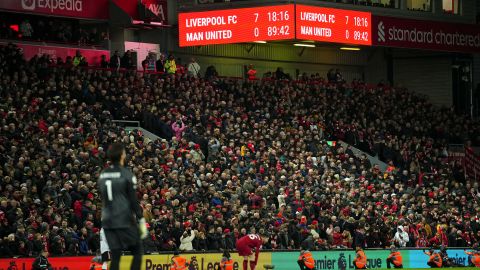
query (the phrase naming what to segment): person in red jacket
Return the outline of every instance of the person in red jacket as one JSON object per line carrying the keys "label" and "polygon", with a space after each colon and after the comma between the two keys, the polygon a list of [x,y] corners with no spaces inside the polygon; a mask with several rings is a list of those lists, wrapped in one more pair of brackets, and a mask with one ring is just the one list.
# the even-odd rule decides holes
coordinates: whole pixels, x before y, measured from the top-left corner
{"label": "person in red jacket", "polygon": [[255,80],[256,78],[256,74],[257,72],[251,63],[248,68],[247,75],[248,79],[251,81]]}
{"label": "person in red jacket", "polygon": [[[267,237],[263,235],[261,236],[257,234],[249,234],[239,238],[236,242],[236,248],[239,256],[244,257],[243,266],[243,270],[248,270],[248,263],[250,260],[250,269],[255,270],[256,265],[258,261],[259,254],[261,246],[268,241]],[[255,256],[253,259],[253,248],[255,251]]]}

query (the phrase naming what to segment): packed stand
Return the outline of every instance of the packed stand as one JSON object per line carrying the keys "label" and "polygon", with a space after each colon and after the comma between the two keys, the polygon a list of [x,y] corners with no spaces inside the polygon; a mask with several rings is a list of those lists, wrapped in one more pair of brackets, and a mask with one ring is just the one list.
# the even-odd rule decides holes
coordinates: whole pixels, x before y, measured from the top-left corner
{"label": "packed stand", "polygon": [[[18,49],[11,45],[0,48],[1,133],[0,178],[0,255],[5,256],[35,256],[45,247],[52,255],[75,255],[94,254],[99,247],[100,203],[95,183],[100,171],[107,165],[105,152],[111,142],[119,139],[127,145],[128,163],[139,180],[138,193],[151,234],[144,242],[146,252],[181,250],[211,250],[234,249],[236,239],[248,233],[263,231],[271,236],[264,249],[298,249],[323,250],[337,248],[398,246],[402,247],[451,246],[474,246],[480,239],[480,224],[478,220],[478,183],[464,177],[461,166],[447,163],[444,154],[445,143],[452,140],[476,139],[474,130],[478,125],[448,111],[437,109],[421,98],[405,90],[380,86],[370,89],[361,81],[348,85],[342,81],[328,82],[317,76],[305,78],[303,82],[268,80],[251,83],[238,80],[219,79],[215,73],[209,73],[208,80],[179,74],[154,75],[136,72],[99,71],[75,67],[51,67],[46,56],[26,62]],[[326,141],[342,139],[391,159],[391,165],[385,173],[363,156],[355,157],[350,149],[331,145]],[[137,130],[128,133],[111,119],[142,121],[142,126],[164,138],[152,142]]]}
{"label": "packed stand", "polygon": [[71,43],[79,45],[100,45],[109,39],[108,29],[106,24],[92,24],[82,25],[80,21],[72,19],[47,17],[12,13],[0,13],[2,20],[0,23],[0,39],[18,39],[28,41],[40,41],[56,43]]}

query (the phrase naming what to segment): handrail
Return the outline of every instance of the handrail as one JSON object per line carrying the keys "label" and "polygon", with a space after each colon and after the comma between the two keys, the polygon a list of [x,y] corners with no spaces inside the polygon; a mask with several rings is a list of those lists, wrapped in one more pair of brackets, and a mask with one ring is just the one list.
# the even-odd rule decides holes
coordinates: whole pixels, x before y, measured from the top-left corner
{"label": "handrail", "polygon": [[135,124],[136,124],[136,127],[141,127],[140,125],[140,121],[126,120],[112,120],[112,122],[117,123]]}

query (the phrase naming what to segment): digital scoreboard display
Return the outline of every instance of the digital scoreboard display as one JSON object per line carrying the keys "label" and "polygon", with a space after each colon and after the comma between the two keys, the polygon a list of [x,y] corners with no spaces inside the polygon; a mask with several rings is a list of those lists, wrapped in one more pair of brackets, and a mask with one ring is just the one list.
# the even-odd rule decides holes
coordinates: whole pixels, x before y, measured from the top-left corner
{"label": "digital scoreboard display", "polygon": [[179,41],[180,47],[217,44],[237,43],[259,41],[284,40],[295,38],[295,27],[294,23],[295,19],[294,4],[285,5],[245,8],[199,12],[179,13]]}
{"label": "digital scoreboard display", "polygon": [[352,44],[365,45],[371,45],[371,13],[348,10],[328,8],[300,5],[296,5],[296,39]]}
{"label": "digital scoreboard display", "polygon": [[293,39],[361,45],[371,45],[371,13],[348,10],[301,5],[289,4],[283,5],[245,8],[196,12],[179,13],[179,47],[218,44],[240,43],[259,41],[286,40]]}

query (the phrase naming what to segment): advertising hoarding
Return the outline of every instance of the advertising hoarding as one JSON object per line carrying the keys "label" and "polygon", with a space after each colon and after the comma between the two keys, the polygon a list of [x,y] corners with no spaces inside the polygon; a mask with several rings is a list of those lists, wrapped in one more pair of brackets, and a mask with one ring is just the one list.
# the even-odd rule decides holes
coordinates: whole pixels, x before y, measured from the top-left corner
{"label": "advertising hoarding", "polygon": [[29,0],[0,0],[0,9],[17,12],[44,15],[68,17],[90,19],[96,19],[105,20],[109,18],[109,0]]}

